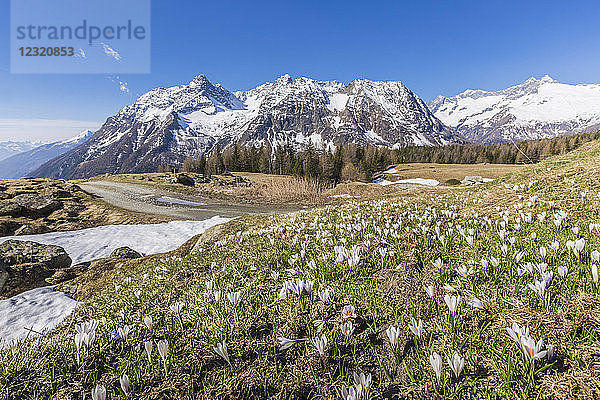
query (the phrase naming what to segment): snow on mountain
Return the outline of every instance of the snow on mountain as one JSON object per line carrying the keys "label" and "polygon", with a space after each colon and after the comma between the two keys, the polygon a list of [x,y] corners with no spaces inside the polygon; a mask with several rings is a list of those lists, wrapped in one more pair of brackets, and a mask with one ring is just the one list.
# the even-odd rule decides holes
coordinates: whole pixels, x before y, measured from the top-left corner
{"label": "snow on mountain", "polygon": [[124,108],[117,114],[109,118],[92,139],[34,171],[35,176],[70,178],[87,177],[104,173],[146,172],[153,171],[162,163],[180,164],[186,156],[198,156],[218,146],[222,149],[236,143],[255,146],[266,144],[276,147],[285,143],[301,149],[310,143],[320,149],[330,149],[341,143],[370,144],[391,147],[414,145],[440,145],[455,141],[454,131],[443,125],[429,110],[426,104],[400,82],[357,79],[346,85],[333,81],[317,81],[307,78],[292,79],[289,75],[283,75],[274,82],[268,82],[248,91],[231,93],[219,84],[214,84],[201,74],[186,85],[154,89],[139,97],[135,103]]}
{"label": "snow on mountain", "polygon": [[39,167],[46,162],[74,148],[83,143],[93,135],[93,131],[85,130],[73,138],[46,144],[36,146],[30,150],[19,153],[0,161],[0,179],[17,179],[27,175],[35,169]]}
{"label": "snow on mountain", "polygon": [[40,143],[27,141],[22,142],[12,141],[7,141],[5,142],[0,142],[0,160],[3,160],[16,154],[22,153],[23,152],[28,151],[40,145]]}
{"label": "snow on mountain", "polygon": [[572,85],[560,83],[546,75],[540,79],[530,78],[522,84],[495,92],[489,92],[481,90],[468,90],[456,96],[448,98],[439,96],[429,104],[430,110],[445,124],[454,128],[468,140],[478,143],[490,143],[545,138],[574,133],[589,132],[600,128],[600,84],[588,84]]}

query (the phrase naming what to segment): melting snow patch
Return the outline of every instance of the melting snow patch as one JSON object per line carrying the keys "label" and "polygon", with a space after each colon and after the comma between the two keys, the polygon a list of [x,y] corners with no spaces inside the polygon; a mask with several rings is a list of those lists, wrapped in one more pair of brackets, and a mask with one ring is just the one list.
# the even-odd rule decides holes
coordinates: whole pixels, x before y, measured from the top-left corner
{"label": "melting snow patch", "polygon": [[217,216],[201,221],[173,221],[168,223],[139,225],[110,225],[73,231],[57,232],[42,234],[6,237],[0,238],[0,243],[10,239],[21,240],[27,240],[50,245],[57,245],[63,247],[72,259],[73,264],[108,257],[112,251],[120,247],[127,246],[143,254],[155,254],[174,250],[180,246],[192,237],[205,231],[210,227],[227,222],[232,219]]}
{"label": "melting snow patch", "polygon": [[435,186],[439,185],[439,181],[438,181],[434,179],[412,178],[413,179],[408,179],[400,180],[393,183],[397,183],[416,184],[422,185],[429,186]]}
{"label": "melting snow patch", "polygon": [[488,178],[482,178],[482,181],[485,182],[491,182],[495,180],[496,179]]}
{"label": "melting snow patch", "polygon": [[202,203],[196,202],[179,199],[166,196],[162,196],[155,199],[157,202],[170,204],[174,204],[187,206],[196,207],[204,206],[206,204]]}
{"label": "melting snow patch", "polygon": [[439,185],[439,181],[432,179],[414,178],[410,179],[406,179],[392,182],[383,178],[377,178],[372,182],[384,186],[395,184],[415,184],[429,186],[435,186]]}
{"label": "melting snow patch", "polygon": [[395,183],[396,182],[392,182],[383,178],[378,178],[374,180],[373,179],[373,183],[380,184],[378,185],[385,186],[390,185]]}
{"label": "melting snow patch", "polygon": [[392,167],[388,169],[383,172],[383,173],[388,174],[393,174],[398,173],[398,170],[394,167]]}
{"label": "melting snow patch", "polygon": [[359,196],[355,196],[345,193],[347,194],[344,194],[330,195],[329,198],[356,198]]}
{"label": "melting snow patch", "polygon": [[57,327],[77,306],[78,302],[65,294],[54,290],[52,286],[34,289],[5,300],[0,300],[0,349],[18,340],[30,337],[36,337],[40,333],[45,333]]}

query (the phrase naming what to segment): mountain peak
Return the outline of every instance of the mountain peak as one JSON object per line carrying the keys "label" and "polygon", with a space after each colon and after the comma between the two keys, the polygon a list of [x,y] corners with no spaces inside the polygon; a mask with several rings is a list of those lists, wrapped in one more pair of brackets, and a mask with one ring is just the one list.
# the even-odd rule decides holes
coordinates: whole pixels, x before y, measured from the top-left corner
{"label": "mountain peak", "polygon": [[286,84],[294,82],[290,75],[286,73],[278,78],[275,82],[276,83],[282,83]]}
{"label": "mountain peak", "polygon": [[205,75],[202,74],[197,76],[190,82],[189,86],[191,87],[200,86],[198,87],[203,87],[211,84],[211,83]]}

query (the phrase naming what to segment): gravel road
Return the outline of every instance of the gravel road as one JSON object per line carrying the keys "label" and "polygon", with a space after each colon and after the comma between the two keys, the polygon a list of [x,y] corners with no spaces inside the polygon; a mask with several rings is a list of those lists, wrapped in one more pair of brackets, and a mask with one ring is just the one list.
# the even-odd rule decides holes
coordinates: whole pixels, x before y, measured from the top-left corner
{"label": "gravel road", "polygon": [[231,204],[215,200],[210,200],[149,187],[141,185],[103,181],[93,181],[78,184],[84,191],[116,207],[132,211],[187,220],[203,220],[214,216],[231,217],[236,217],[244,215],[261,214],[292,211],[296,209],[273,206]]}

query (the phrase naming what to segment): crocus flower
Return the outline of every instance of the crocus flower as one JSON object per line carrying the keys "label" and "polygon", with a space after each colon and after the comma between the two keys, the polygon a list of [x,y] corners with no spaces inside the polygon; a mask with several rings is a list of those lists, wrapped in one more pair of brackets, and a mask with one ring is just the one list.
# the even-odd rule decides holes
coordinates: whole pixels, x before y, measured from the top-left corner
{"label": "crocus flower", "polygon": [[352,323],[353,322],[348,321],[340,326],[342,333],[347,339],[351,336],[355,328]]}
{"label": "crocus flower", "polygon": [[465,362],[464,358],[460,357],[457,352],[454,352],[451,358],[448,358],[448,363],[455,376],[457,383],[458,383],[460,375],[461,375],[462,371],[464,368]]}
{"label": "crocus flower", "polygon": [[568,267],[562,265],[558,267],[558,273],[561,277],[565,281],[568,274]]}
{"label": "crocus flower", "polygon": [[320,338],[318,337],[312,339],[312,342],[320,355],[322,356],[326,354],[325,353],[327,346],[328,341],[326,336],[322,335]]}
{"label": "crocus flower", "polygon": [[153,341],[151,340],[144,342],[145,351],[146,351],[149,362],[150,364],[151,362],[151,355],[153,347]]}
{"label": "crocus flower", "polygon": [[176,302],[170,306],[170,310],[175,313],[175,314],[180,315],[184,305],[185,304],[180,302]]}
{"label": "crocus flower", "polygon": [[123,374],[119,379],[120,385],[122,390],[127,397],[129,396],[130,392],[130,382],[129,378],[127,374]]}
{"label": "crocus flower", "polygon": [[213,351],[218,355],[224,359],[227,363],[231,365],[226,342],[224,340],[222,343],[218,343],[213,347]]}
{"label": "crocus flower", "polygon": [[409,328],[412,333],[416,336],[420,343],[421,342],[423,341],[422,337],[423,329],[423,322],[420,318],[418,322],[413,318],[411,316],[411,321],[409,325]]}
{"label": "crocus flower", "polygon": [[599,278],[598,268],[598,264],[597,263],[593,263],[591,267],[591,271],[593,280],[597,287],[598,284]]}
{"label": "crocus flower", "polygon": [[329,301],[330,297],[330,290],[326,288],[318,292],[318,296],[320,300],[324,303],[326,303]]}
{"label": "crocus flower", "polygon": [[526,356],[529,361],[533,364],[534,361],[544,358],[547,354],[547,350],[542,350],[543,344],[543,340],[541,339],[537,342],[529,336],[521,336],[521,343],[523,352]]}
{"label": "crocus flower", "polygon": [[168,342],[165,340],[160,340],[157,345],[158,351],[161,358],[162,359],[165,371],[165,375],[167,372],[167,363],[168,347]]}
{"label": "crocus flower", "polygon": [[433,299],[434,295],[435,289],[433,285],[427,285],[429,286],[425,286],[425,290],[428,296],[432,299]]}
{"label": "crocus flower", "polygon": [[130,327],[129,325],[125,325],[122,327],[118,328],[117,332],[118,336],[126,342],[127,342],[128,338],[128,334],[130,331]]}
{"label": "crocus flower", "polygon": [[365,375],[365,374],[361,372],[360,374],[354,372],[353,376],[355,385],[357,386],[360,385],[365,391],[365,392],[369,390],[371,384],[372,378],[371,374],[369,373]]}
{"label": "crocus flower", "polygon": [[303,339],[290,339],[283,337],[278,337],[278,339],[280,346],[279,350],[281,351],[286,350],[291,347],[295,344],[299,342],[305,340]]}
{"label": "crocus flower", "polygon": [[147,316],[143,318],[143,322],[146,327],[147,327],[149,331],[152,331],[153,324],[153,320],[151,316]]}
{"label": "crocus flower", "polygon": [[355,308],[351,305],[345,305],[342,310],[342,317],[346,319],[347,318],[354,318],[357,316],[355,310]]}
{"label": "crocus flower", "polygon": [[487,311],[487,309],[482,301],[476,297],[472,297],[470,301],[470,304],[475,308],[485,311]]}
{"label": "crocus flower", "polygon": [[401,328],[390,325],[386,330],[386,334],[394,351],[396,350],[400,335],[400,329]]}
{"label": "crocus flower", "polygon": [[444,298],[444,300],[447,305],[452,316],[453,320],[455,320],[455,317],[457,309],[461,299],[460,295],[455,296],[451,296],[447,294],[446,294]]}
{"label": "crocus flower", "polygon": [[92,400],[106,400],[106,389],[103,385],[99,384],[93,389],[92,388],[91,394]]}
{"label": "crocus flower", "polygon": [[231,292],[227,294],[227,297],[230,302],[234,308],[239,304],[240,300],[241,293],[238,291],[236,292]]}
{"label": "crocus flower", "polygon": [[442,358],[437,352],[433,352],[430,356],[429,360],[432,367],[435,373],[438,382],[440,381],[443,363],[442,365]]}

